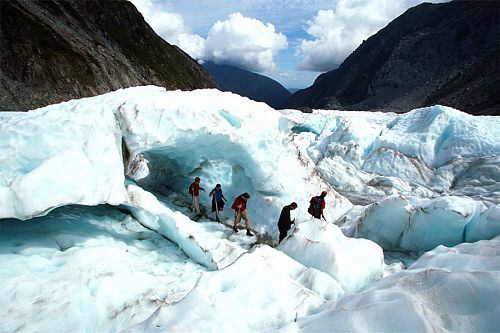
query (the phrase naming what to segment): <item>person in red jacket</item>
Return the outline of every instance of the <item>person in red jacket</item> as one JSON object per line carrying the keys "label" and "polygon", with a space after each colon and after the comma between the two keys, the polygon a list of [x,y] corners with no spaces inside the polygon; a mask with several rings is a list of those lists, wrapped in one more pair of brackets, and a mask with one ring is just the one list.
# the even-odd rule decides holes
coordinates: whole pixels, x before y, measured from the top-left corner
{"label": "person in red jacket", "polygon": [[237,197],[231,207],[231,208],[235,210],[235,219],[233,227],[233,232],[238,232],[238,229],[236,227],[239,223],[241,219],[241,217],[243,217],[245,221],[246,233],[247,236],[254,236],[251,232],[248,217],[247,211],[246,209],[247,201],[250,197],[250,193],[246,192]]}
{"label": "person in red jacket", "polygon": [[200,210],[199,203],[199,192],[200,190],[205,191],[205,189],[201,187],[200,186],[200,177],[196,177],[194,182],[190,185],[189,189],[189,193],[192,195],[193,201],[193,205],[195,210],[198,215],[202,215]]}
{"label": "person in red jacket", "polygon": [[326,207],[325,197],[327,196],[328,192],[326,191],[322,191],[321,195],[312,197],[310,201],[310,205],[308,209],[308,212],[314,217],[321,220],[321,216],[326,222],[326,219],[324,215],[324,211]]}

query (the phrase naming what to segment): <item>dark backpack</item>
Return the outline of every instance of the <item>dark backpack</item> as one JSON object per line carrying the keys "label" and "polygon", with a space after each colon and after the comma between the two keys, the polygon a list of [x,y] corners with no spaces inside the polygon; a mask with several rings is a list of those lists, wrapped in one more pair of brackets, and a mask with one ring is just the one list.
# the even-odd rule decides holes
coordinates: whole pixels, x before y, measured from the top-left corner
{"label": "dark backpack", "polygon": [[321,204],[323,200],[324,199],[319,196],[315,196],[311,198],[310,203],[308,210],[309,213],[316,218],[320,219],[321,217]]}
{"label": "dark backpack", "polygon": [[193,183],[190,185],[188,190],[190,195],[193,195],[193,187],[194,183]]}

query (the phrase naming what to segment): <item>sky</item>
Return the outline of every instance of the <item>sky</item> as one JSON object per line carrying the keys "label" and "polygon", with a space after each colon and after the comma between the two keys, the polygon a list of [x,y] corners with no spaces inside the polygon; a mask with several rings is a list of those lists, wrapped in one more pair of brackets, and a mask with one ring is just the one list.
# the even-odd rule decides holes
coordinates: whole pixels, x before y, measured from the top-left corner
{"label": "sky", "polygon": [[[309,87],[319,74],[337,68],[350,53],[365,40],[409,8],[425,2],[421,0],[230,0],[130,0],[138,9],[157,34],[170,43],[178,46],[199,62],[210,61],[220,64],[228,64],[270,77],[289,89]],[[448,0],[427,0],[434,3],[447,2]]]}

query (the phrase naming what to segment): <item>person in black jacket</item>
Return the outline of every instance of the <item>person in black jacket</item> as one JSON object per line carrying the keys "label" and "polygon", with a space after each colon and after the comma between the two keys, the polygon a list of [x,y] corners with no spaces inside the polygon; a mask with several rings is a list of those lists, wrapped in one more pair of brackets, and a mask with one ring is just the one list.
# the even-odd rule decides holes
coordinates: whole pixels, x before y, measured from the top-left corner
{"label": "person in black jacket", "polygon": [[278,223],[279,233],[279,241],[278,245],[287,235],[287,232],[291,227],[292,224],[295,224],[295,219],[292,220],[291,217],[290,211],[296,209],[297,207],[297,203],[293,202],[289,205],[284,206],[281,212]]}

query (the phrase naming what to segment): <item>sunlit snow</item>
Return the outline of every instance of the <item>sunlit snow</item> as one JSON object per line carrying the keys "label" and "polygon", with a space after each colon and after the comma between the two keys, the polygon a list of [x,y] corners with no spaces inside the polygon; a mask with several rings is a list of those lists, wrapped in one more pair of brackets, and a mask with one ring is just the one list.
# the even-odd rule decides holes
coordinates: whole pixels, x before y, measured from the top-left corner
{"label": "sunlit snow", "polygon": [[[97,97],[75,100],[27,112],[0,112],[0,242],[1,332],[59,331],[129,332],[198,331],[222,332],[399,331],[496,331],[500,326],[500,140],[500,117],[476,117],[439,105],[403,114],[314,110],[310,115],[294,110],[277,110],[231,93],[214,90],[170,91],[151,86],[125,89]],[[243,192],[252,193],[247,206],[254,237],[232,232],[232,200]],[[296,223],[279,246],[276,222],[283,206],[297,201]],[[208,192],[219,182],[229,201],[217,224]],[[306,212],[310,197],[327,190],[325,220],[314,219]],[[196,176],[201,177],[202,217],[190,209],[191,199],[186,189]]]}

